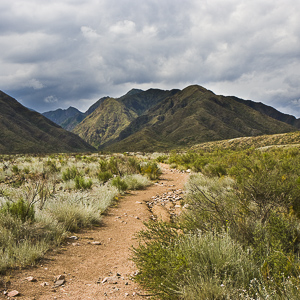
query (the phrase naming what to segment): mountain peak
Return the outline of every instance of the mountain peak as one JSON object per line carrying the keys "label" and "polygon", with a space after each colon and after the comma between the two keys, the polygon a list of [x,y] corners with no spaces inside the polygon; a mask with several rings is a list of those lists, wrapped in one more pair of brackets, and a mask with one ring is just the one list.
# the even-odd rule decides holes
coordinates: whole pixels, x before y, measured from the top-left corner
{"label": "mountain peak", "polygon": [[133,95],[144,91],[140,89],[136,89],[134,88],[132,89],[125,94],[128,95]]}

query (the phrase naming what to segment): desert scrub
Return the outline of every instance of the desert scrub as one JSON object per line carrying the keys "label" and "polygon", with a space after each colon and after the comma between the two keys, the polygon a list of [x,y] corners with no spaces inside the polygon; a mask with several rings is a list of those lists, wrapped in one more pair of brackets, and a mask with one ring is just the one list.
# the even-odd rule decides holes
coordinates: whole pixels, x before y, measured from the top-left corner
{"label": "desert scrub", "polygon": [[[117,198],[118,194],[123,191],[125,186],[134,189],[146,185],[148,181],[140,176],[131,176],[135,173],[140,173],[140,159],[131,156],[95,154],[90,155],[56,154],[49,156],[39,155],[31,156],[13,155],[9,156],[5,155],[0,157],[0,251],[1,255],[0,269],[3,273],[9,268],[34,264],[47,250],[60,244],[71,231],[77,231],[85,227],[91,227],[100,223],[102,215]],[[115,186],[110,185],[111,175],[115,177],[121,176],[116,181]],[[109,176],[102,177],[102,173],[109,172]]]}
{"label": "desert scrub", "polygon": [[118,175],[117,177],[115,177],[110,181],[110,185],[117,188],[119,192],[123,192],[127,190],[128,186],[125,180],[120,178]]}
{"label": "desert scrub", "polygon": [[85,179],[84,177],[80,176],[76,176],[74,180],[75,182],[75,188],[78,189],[87,190],[85,189],[90,189],[93,183],[91,179]]}
{"label": "desert scrub", "polygon": [[126,175],[124,178],[125,183],[127,184],[127,188],[130,190],[137,190],[142,189],[152,184],[150,180],[146,177],[141,175],[142,174],[135,174],[131,175]]}
{"label": "desert scrub", "polygon": [[23,222],[30,221],[28,222],[33,222],[35,217],[35,213],[34,206],[27,202],[22,198],[19,199],[19,200],[15,202],[11,202],[7,201],[3,204],[1,206],[0,210],[0,214],[4,214],[5,215],[9,214],[16,218],[20,219]]}
{"label": "desert scrub", "polygon": [[229,299],[237,299],[239,290],[247,290],[252,279],[260,276],[255,262],[251,256],[249,251],[243,249],[241,245],[230,238],[226,232],[220,233],[209,232],[205,233],[197,232],[193,234],[179,235],[175,229],[165,224],[159,223],[147,223],[148,230],[140,233],[140,246],[134,249],[133,259],[141,272],[135,278],[144,288],[149,289],[153,292],[161,299],[224,299],[230,295]]}
{"label": "desert scrub", "polygon": [[143,162],[145,163],[141,164],[141,174],[145,175],[146,176],[151,180],[157,180],[160,176],[162,173],[161,169],[160,168],[157,163],[153,162]]}

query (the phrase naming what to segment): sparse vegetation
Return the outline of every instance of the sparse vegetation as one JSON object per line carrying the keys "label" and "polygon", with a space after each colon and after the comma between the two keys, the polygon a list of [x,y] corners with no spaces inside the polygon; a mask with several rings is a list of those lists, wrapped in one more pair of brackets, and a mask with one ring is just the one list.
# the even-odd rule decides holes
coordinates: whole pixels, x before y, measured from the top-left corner
{"label": "sparse vegetation", "polygon": [[300,149],[296,146],[291,147],[270,147],[266,149],[223,150],[219,149],[179,154],[172,152],[169,157],[169,162],[178,167],[195,170],[186,187],[188,192],[185,200],[183,214],[171,224],[150,222],[146,224],[147,229],[139,233],[140,245],[133,250],[133,258],[140,270],[136,280],[160,299],[299,299],[300,269],[300,211],[299,207],[300,169]]}
{"label": "sparse vegetation", "polygon": [[141,188],[150,184],[149,180],[140,174],[140,159],[133,157],[121,155],[79,154],[74,155],[68,154],[54,154],[50,156],[40,156],[4,155],[0,156],[0,252],[2,253],[0,261],[0,273],[4,273],[10,267],[32,265],[45,254],[47,250],[60,244],[64,239],[68,232],[75,232],[83,228],[100,224],[102,215],[113,202],[117,199],[117,195],[128,188],[133,189]]}

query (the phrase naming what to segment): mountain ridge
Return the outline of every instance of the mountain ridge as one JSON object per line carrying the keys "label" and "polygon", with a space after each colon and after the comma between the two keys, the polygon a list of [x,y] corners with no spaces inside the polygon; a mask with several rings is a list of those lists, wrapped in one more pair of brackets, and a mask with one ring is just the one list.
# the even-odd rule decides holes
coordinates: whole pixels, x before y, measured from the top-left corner
{"label": "mountain ridge", "polygon": [[0,153],[4,154],[21,153],[41,153],[64,152],[81,152],[94,151],[96,149],[73,133],[67,131],[37,112],[30,110],[21,104],[15,99],[0,90]]}

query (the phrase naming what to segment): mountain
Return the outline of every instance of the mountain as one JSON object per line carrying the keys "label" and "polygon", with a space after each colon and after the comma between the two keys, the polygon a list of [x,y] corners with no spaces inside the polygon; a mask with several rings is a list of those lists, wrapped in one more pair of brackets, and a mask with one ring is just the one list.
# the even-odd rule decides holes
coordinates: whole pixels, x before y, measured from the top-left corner
{"label": "mountain", "polygon": [[296,128],[300,128],[300,119],[298,119],[291,115],[282,113],[270,106],[264,104],[260,102],[256,102],[249,100],[245,100],[234,97],[233,97],[235,100],[245,104],[254,109],[275,119],[286,123],[296,127]]}
{"label": "mountain", "polygon": [[130,91],[125,95],[117,99],[118,101],[123,103],[126,107],[132,110],[139,115],[143,114],[144,112],[153,107],[168,97],[172,96],[181,90],[176,89],[169,91],[162,90],[158,89],[150,89],[146,91],[145,91],[140,90],[134,89]]}
{"label": "mountain", "polygon": [[79,124],[74,128],[73,132],[85,139],[85,141],[90,142],[93,146],[98,147],[107,142],[118,137],[121,131],[127,127],[137,116],[135,112],[129,109],[122,103],[112,98],[106,98],[100,105],[93,113],[88,116]]}
{"label": "mountain", "polygon": [[89,115],[95,111],[101,104],[102,103],[107,99],[111,97],[105,96],[107,97],[103,97],[101,98],[88,108],[88,109],[84,114],[85,117]]}
{"label": "mountain", "polygon": [[42,153],[65,152],[79,152],[94,151],[95,149],[90,145],[73,133],[67,131],[62,128],[42,115],[23,106],[19,102],[0,90],[0,153]]}
{"label": "mountain", "polygon": [[69,131],[72,131],[84,118],[92,113],[105,99],[110,98],[108,97],[103,97],[96,102],[91,106],[89,108],[85,113],[80,112],[79,110],[73,107],[69,107],[68,109],[58,109],[54,111],[50,111],[42,113],[43,115],[60,126]]}
{"label": "mountain", "polygon": [[165,99],[176,94],[179,90],[166,91],[157,89],[150,89],[146,91],[135,89],[133,89],[125,95],[117,99],[111,98],[105,99],[95,111],[84,119],[83,121],[74,128],[73,132],[77,134],[95,147],[102,147],[104,144],[109,143],[113,140],[117,139],[121,131],[127,128],[131,122],[144,113],[150,108],[156,105]]}
{"label": "mountain", "polygon": [[77,109],[73,107],[69,107],[68,109],[58,109],[54,111],[51,111],[42,113],[42,115],[49,119],[55,123],[59,125],[60,125],[69,118],[73,117],[79,114],[79,115],[82,114],[82,115],[84,114]]}
{"label": "mountain", "polygon": [[119,135],[115,140],[111,140],[101,147],[111,151],[145,151],[164,150],[179,147],[190,146],[204,142],[235,138],[245,136],[256,136],[264,134],[269,134],[289,132],[298,130],[293,126],[275,119],[252,108],[248,105],[234,97],[228,97],[217,95],[210,91],[198,85],[194,85],[186,88],[163,100],[143,114],[132,121],[129,126],[122,130]]}

